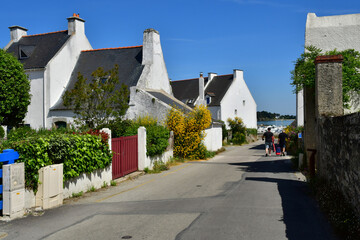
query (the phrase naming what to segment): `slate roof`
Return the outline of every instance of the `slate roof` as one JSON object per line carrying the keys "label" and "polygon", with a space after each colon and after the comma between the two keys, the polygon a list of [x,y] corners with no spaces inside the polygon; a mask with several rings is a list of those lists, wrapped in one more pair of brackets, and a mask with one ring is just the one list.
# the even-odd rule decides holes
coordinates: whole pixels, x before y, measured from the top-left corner
{"label": "slate roof", "polygon": [[211,95],[211,101],[209,105],[207,106],[220,106],[221,101],[226,93],[230,86],[233,81],[233,74],[228,74],[230,75],[222,75],[214,77],[205,90],[205,94]]}
{"label": "slate roof", "polygon": [[186,113],[191,111],[191,108],[188,107],[184,104],[180,104],[182,103],[178,102],[180,100],[174,99],[174,97],[168,95],[162,92],[156,91],[147,90],[147,92],[154,96],[155,97],[168,105],[172,107],[174,106],[182,110]]}
{"label": "slate roof", "polygon": [[[23,64],[25,69],[44,68],[65,43],[69,37],[67,29],[63,31],[42,34],[30,35],[24,36],[17,42],[11,44],[6,52],[13,53],[16,58]],[[27,58],[20,59],[20,56],[19,51],[22,56]]]}
{"label": "slate roof", "polygon": [[[172,90],[175,97],[184,103],[190,106],[194,106],[194,101],[198,98],[199,92],[199,81],[198,77],[193,79],[171,81]],[[204,77],[204,84],[206,84],[208,80],[208,77]],[[191,104],[188,100],[192,100]]]}
{"label": "slate roof", "polygon": [[[230,75],[225,75],[215,76],[206,88],[204,93],[211,96],[211,103],[207,106],[220,106],[220,103],[230,86],[233,81],[233,74],[228,74]],[[197,100],[199,93],[198,78],[194,79],[182,80],[175,81],[171,81],[171,84],[174,96],[181,101],[185,103],[190,99]],[[208,81],[207,76],[204,80],[205,86]],[[193,104],[187,104],[193,107]]]}
{"label": "slate roof", "polygon": [[[119,67],[119,82],[125,84],[129,87],[136,86],[143,69],[142,63],[142,46],[137,46],[131,47],[114,48],[91,50],[82,51],[75,67],[70,78],[70,80],[64,92],[74,87],[79,71],[88,81],[92,81],[91,73],[95,71],[99,67],[103,67],[105,71],[112,69],[116,63]],[[66,109],[63,105],[61,97],[58,102],[50,110],[62,110]]]}

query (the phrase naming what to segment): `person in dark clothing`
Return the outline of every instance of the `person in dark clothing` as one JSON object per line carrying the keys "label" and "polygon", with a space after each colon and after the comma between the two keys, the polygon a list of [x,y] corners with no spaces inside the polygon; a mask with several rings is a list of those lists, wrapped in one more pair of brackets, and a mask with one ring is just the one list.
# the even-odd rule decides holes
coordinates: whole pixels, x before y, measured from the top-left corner
{"label": "person in dark clothing", "polygon": [[262,137],[262,139],[263,141],[265,137],[265,152],[266,152],[265,156],[271,156],[271,148],[273,147],[273,143],[274,137],[273,133],[271,132],[271,128],[269,127],[267,132],[264,133]]}
{"label": "person in dark clothing", "polygon": [[288,135],[284,132],[282,130],[278,137],[279,147],[280,145],[281,151],[280,156],[285,156],[285,148],[286,140],[288,137]]}

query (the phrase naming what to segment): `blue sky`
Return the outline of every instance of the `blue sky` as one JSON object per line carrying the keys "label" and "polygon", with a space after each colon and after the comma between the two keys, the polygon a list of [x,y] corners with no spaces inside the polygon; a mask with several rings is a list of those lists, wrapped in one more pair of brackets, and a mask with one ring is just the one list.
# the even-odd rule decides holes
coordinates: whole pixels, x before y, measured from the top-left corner
{"label": "blue sky", "polygon": [[228,0],[106,0],[98,1],[90,0],[82,1],[19,0],[1,2],[2,12],[0,16],[0,47],[4,47],[10,40],[9,26],[18,25],[29,29],[28,34],[36,34],[68,29],[66,18],[77,12],[86,21],[85,26],[86,35],[94,48],[103,48],[142,45],[142,32],[148,28],[154,28],[160,32],[162,45],[169,76],[173,80],[177,80],[197,77],[201,73],[215,72],[219,74],[231,74],[234,68],[244,70],[244,78],[257,104],[257,111],[263,110],[283,114],[296,114],[296,100],[290,81],[290,72],[293,68],[295,59],[303,52],[306,17],[308,12],[313,12],[320,16],[360,13],[360,1],[356,0],[343,1],[333,0]]}

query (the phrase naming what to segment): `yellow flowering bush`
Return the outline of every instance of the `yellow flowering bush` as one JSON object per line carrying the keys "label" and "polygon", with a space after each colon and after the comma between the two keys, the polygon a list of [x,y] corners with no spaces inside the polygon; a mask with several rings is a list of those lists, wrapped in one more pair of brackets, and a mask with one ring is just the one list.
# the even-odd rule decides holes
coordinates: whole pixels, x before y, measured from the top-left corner
{"label": "yellow flowering bush", "polygon": [[172,108],[169,112],[166,121],[166,125],[170,130],[174,132],[174,155],[178,157],[186,158],[191,159],[198,159],[205,158],[206,148],[203,143],[203,140],[205,136],[205,129],[209,127],[211,123],[211,114],[205,105],[195,106],[194,110],[186,114],[178,108]]}

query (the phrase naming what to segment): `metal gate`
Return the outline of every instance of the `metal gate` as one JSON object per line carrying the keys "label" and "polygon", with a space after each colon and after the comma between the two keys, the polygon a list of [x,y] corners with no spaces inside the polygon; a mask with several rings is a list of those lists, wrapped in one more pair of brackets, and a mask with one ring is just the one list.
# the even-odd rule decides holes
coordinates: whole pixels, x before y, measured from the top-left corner
{"label": "metal gate", "polygon": [[138,170],[138,137],[136,134],[135,136],[121,137],[112,139],[112,149],[113,153],[112,168],[112,179],[116,179],[128,174],[134,172]]}

